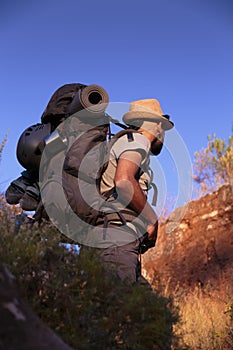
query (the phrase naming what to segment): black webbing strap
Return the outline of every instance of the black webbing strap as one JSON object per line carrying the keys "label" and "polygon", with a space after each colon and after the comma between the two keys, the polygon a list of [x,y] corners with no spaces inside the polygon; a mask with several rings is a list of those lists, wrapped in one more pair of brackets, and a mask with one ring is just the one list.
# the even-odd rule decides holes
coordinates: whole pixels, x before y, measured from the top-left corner
{"label": "black webbing strap", "polygon": [[128,143],[129,142],[130,142],[134,141],[134,137],[132,131],[131,131],[127,132]]}
{"label": "black webbing strap", "polygon": [[116,125],[126,130],[129,128],[128,126],[120,122],[116,119],[113,119],[113,118],[109,116],[111,122]]}

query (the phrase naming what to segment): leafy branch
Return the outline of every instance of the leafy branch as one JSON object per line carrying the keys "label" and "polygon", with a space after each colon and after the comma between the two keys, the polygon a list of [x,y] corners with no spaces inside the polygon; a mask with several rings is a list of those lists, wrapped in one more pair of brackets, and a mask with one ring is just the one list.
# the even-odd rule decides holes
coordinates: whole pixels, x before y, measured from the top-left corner
{"label": "leafy branch", "polygon": [[233,127],[232,129],[232,135],[228,136],[228,140],[223,140],[219,138],[214,133],[212,136],[208,136],[208,144],[206,148],[194,154],[195,158],[194,165],[194,174],[193,178],[196,183],[200,186],[200,191],[202,195],[215,190],[225,183],[233,184]]}

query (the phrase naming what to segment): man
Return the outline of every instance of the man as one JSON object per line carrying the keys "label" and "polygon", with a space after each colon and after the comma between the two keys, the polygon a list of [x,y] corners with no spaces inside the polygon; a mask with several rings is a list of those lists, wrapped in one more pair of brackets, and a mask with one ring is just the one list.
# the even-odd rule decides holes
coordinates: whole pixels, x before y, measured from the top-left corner
{"label": "man", "polygon": [[155,244],[157,236],[158,224],[158,219],[156,214],[147,200],[148,191],[151,187],[152,179],[152,172],[149,166],[149,155],[159,155],[163,146],[165,131],[170,129],[175,125],[169,120],[169,116],[163,114],[159,102],[153,99],[133,101],[130,105],[130,110],[123,116],[123,120],[129,127],[133,128],[132,132],[128,132],[119,138],[114,144],[111,150],[108,166],[102,178],[101,185],[101,193],[106,194],[111,194],[109,201],[113,203],[118,209],[118,217],[111,214],[106,216],[104,239],[112,242],[107,249],[99,249],[100,256],[108,271],[115,271],[118,276],[122,279],[134,283],[140,275],[140,264],[139,255]]}

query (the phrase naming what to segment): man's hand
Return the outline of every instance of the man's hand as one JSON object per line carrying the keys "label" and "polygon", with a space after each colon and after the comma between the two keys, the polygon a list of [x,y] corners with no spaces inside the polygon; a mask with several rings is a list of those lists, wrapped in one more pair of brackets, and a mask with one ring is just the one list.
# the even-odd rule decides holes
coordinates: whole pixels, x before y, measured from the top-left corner
{"label": "man's hand", "polygon": [[148,240],[152,240],[156,241],[157,237],[158,227],[158,221],[154,224],[149,224],[147,227]]}
{"label": "man's hand", "polygon": [[143,237],[143,239],[140,244],[139,249],[139,253],[142,254],[143,254],[148,251],[148,249],[155,247],[156,241],[157,239],[158,223],[157,221],[155,224],[151,224],[147,226],[147,232]]}
{"label": "man's hand", "polygon": [[144,237],[140,245],[139,250],[140,254],[144,254],[149,249],[155,247],[155,245],[157,238],[158,224],[158,220],[155,224],[151,224],[147,226],[147,233]]}

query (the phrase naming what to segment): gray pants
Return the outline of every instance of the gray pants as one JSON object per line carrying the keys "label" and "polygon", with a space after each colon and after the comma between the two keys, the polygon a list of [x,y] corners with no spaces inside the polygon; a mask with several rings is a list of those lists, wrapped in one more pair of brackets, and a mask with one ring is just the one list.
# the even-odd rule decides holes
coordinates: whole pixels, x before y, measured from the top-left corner
{"label": "gray pants", "polygon": [[141,263],[139,259],[139,247],[140,241],[138,239],[125,245],[117,246],[101,249],[97,249],[100,259],[106,271],[111,273],[115,275],[120,278],[120,279],[130,283],[135,283],[138,279],[141,274]]}
{"label": "gray pants", "polygon": [[116,276],[122,280],[127,281],[130,283],[136,283],[140,276],[140,283],[142,279],[141,274],[141,265],[139,249],[145,234],[140,237],[139,229],[137,232],[127,225],[119,224],[115,222],[107,222],[107,225],[101,222],[101,224],[88,231],[85,236],[86,240],[84,246],[93,247],[103,266],[106,272],[110,272],[110,275]]}

